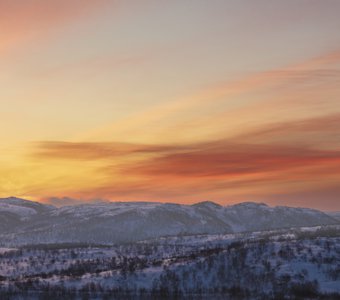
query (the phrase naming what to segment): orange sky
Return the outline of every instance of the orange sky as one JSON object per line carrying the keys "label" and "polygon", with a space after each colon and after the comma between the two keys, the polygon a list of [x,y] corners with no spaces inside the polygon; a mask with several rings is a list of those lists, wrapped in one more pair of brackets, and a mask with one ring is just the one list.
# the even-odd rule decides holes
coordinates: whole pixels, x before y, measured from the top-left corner
{"label": "orange sky", "polygon": [[238,1],[125,1],[103,0],[98,1],[76,0],[0,0],[0,162],[0,197],[15,196],[41,201],[52,202],[64,197],[86,201],[105,199],[116,201],[160,201],[186,203],[209,200],[224,204],[230,204],[242,201],[260,201],[275,205],[305,206],[326,210],[340,210],[340,34],[340,2],[336,0],[310,0],[274,2],[270,0]]}

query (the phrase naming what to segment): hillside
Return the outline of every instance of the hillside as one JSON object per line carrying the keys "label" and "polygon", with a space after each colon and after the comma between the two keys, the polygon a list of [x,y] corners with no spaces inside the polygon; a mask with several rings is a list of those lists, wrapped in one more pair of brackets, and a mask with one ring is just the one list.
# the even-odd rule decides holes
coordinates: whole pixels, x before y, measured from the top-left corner
{"label": "hillside", "polygon": [[275,231],[262,233],[194,236],[163,238],[130,244],[112,246],[77,244],[59,244],[35,245],[0,251],[0,293],[3,297],[19,295],[25,299],[179,299],[183,298],[200,299],[339,299],[340,289],[339,249],[340,245],[340,226]]}
{"label": "hillside", "polygon": [[202,202],[191,205],[185,205],[165,203],[137,202],[106,202],[62,207],[58,208],[48,205],[15,198],[0,199],[0,226],[1,244],[6,245],[46,243],[57,242],[80,242],[103,243],[107,244],[136,241],[168,236],[203,234],[220,234],[268,230],[295,227],[305,227],[338,224],[338,220],[320,211],[304,208],[296,208],[279,206],[271,207],[264,204],[247,202],[231,206],[222,206],[212,202]]}

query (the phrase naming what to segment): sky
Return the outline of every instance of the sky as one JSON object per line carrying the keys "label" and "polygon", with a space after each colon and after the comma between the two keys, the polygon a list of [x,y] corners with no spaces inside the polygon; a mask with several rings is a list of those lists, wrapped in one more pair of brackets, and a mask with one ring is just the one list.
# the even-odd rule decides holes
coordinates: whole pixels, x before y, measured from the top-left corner
{"label": "sky", "polygon": [[68,204],[78,201],[105,199],[113,201],[149,201],[189,203],[208,200],[227,205],[245,201],[263,202],[268,204],[309,207],[325,210],[340,210],[340,0],[252,0],[195,0],[181,1],[129,0],[125,1],[103,0],[0,0],[0,197],[15,196],[43,202]]}

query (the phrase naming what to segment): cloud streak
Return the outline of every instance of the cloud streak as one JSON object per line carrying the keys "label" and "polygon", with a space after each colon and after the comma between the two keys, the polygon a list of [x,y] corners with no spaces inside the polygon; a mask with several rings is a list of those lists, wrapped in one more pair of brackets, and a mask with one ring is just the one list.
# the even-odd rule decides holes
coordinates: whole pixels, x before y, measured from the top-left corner
{"label": "cloud streak", "polygon": [[274,123],[235,137],[197,143],[181,144],[158,144],[154,145],[118,143],[89,143],[43,142],[35,144],[34,158],[51,161],[55,160],[70,161],[96,162],[94,172],[103,174],[104,181],[90,189],[82,191],[68,191],[73,197],[94,198],[98,197],[116,200],[161,199],[181,199],[181,201],[197,201],[197,195],[211,197],[216,200],[227,199],[245,199],[246,195],[256,197],[269,197],[278,191],[301,194],[310,190],[326,189],[333,182],[340,180],[340,140],[330,141],[340,135],[340,114],[334,114],[321,117],[282,123]]}
{"label": "cloud streak", "polygon": [[252,174],[270,172],[276,171],[279,172],[289,169],[318,165],[331,164],[339,164],[340,160],[340,152],[324,151],[315,151],[304,148],[292,148],[286,147],[264,146],[223,144],[210,149],[206,148],[202,145],[201,149],[193,152],[188,152],[160,157],[133,167],[127,171],[133,173],[135,172],[150,176],[171,176],[187,178],[188,177],[217,177],[221,176],[225,177],[246,174]]}
{"label": "cloud streak", "polygon": [[34,143],[35,147],[37,150],[33,155],[38,158],[57,159],[84,160],[94,160],[111,159],[124,156],[143,154],[157,154],[180,151],[184,149],[190,149],[190,146],[170,145],[149,145],[125,143],[97,143],[73,142],[51,141],[46,141],[44,142]]}

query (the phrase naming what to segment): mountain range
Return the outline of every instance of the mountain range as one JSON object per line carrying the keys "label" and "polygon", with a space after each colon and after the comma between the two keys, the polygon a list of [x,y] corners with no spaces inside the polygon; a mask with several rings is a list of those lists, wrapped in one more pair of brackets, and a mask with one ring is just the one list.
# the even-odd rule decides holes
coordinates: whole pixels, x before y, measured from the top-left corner
{"label": "mountain range", "polygon": [[59,207],[12,197],[0,199],[0,244],[7,245],[71,242],[103,243],[108,244],[130,242],[167,236],[184,235],[233,233],[279,229],[284,228],[339,224],[340,220],[323,212],[307,208],[297,208],[281,206],[271,207],[262,203],[246,202],[230,206],[222,206],[213,202],[207,201],[189,205],[166,203],[142,202],[105,202]]}

